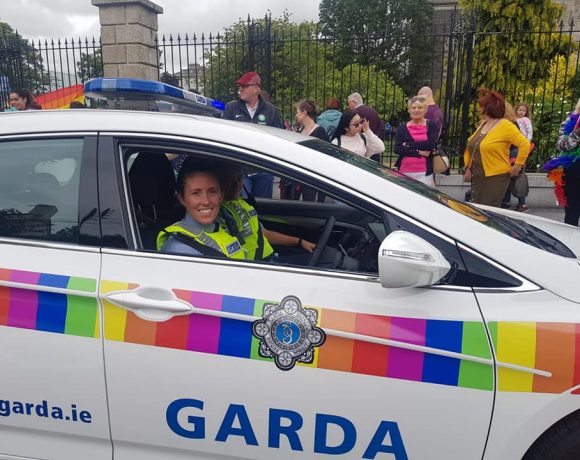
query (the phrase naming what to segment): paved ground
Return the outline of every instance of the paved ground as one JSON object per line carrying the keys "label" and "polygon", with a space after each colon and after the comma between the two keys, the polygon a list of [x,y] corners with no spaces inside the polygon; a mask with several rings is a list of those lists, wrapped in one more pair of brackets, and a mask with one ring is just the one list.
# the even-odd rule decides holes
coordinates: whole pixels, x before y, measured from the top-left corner
{"label": "paved ground", "polygon": [[531,214],[562,222],[564,221],[564,208],[530,208],[528,212]]}

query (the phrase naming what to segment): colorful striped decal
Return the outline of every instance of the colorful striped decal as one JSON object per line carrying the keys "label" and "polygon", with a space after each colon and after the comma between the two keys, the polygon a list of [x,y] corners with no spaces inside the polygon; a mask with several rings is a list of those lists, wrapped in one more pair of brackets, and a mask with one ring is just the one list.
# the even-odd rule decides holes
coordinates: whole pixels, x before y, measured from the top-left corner
{"label": "colorful striped decal", "polygon": [[580,384],[580,325],[568,323],[499,322],[490,322],[489,326],[498,360],[548,371],[552,373],[552,377],[545,377],[518,372],[508,369],[498,369],[498,386],[500,391],[551,393],[561,393]]}
{"label": "colorful striped decal", "polygon": [[[100,336],[100,329],[97,298],[93,298],[19,288],[0,286],[0,326],[4,326],[71,335],[95,338]],[[4,269],[0,269],[0,280],[37,286],[42,286],[88,292],[96,292],[96,280],[90,279],[43,273]]]}
{"label": "colorful striped decal", "polygon": [[[551,378],[503,368],[498,369],[498,390],[507,392],[560,393],[580,385],[580,325],[567,323],[491,322],[489,328],[497,359],[504,362],[552,372]],[[328,335],[326,342],[317,351],[314,363],[299,365],[344,372],[485,390],[493,389],[493,372],[490,366],[463,360]],[[252,335],[251,323],[196,314],[176,317],[164,322],[157,323],[142,320],[135,315],[105,301],[105,337],[109,340],[258,360],[270,360],[259,356],[257,339]],[[470,322],[389,317],[319,308],[319,327],[394,340],[490,359],[486,334],[480,322]],[[100,325],[96,298],[13,287],[0,286],[0,326],[4,326],[87,337],[98,338]],[[174,289],[176,296],[199,308],[244,314],[261,318],[264,304],[270,301]],[[96,292],[96,280],[52,274],[0,269],[0,281],[73,290],[90,293]],[[136,284],[105,281],[101,283],[101,293],[138,288]]]}
{"label": "colorful striped decal", "polygon": [[[327,336],[326,343],[316,351],[314,363],[299,365],[323,369],[486,390],[493,390],[493,371],[491,366],[435,355],[333,336]],[[104,315],[105,339],[110,340],[257,360],[267,360],[258,355],[259,341],[253,336],[250,322],[240,321],[197,314],[176,317],[164,322],[158,323],[142,320],[134,314],[104,301]],[[347,312],[328,309],[319,309],[319,327],[395,340],[484,357],[491,358],[484,329],[481,323],[400,318]],[[245,314],[261,318],[264,304],[270,301],[183,290],[173,290],[177,297],[199,308]],[[100,284],[102,293],[136,288],[130,284],[105,281]]]}

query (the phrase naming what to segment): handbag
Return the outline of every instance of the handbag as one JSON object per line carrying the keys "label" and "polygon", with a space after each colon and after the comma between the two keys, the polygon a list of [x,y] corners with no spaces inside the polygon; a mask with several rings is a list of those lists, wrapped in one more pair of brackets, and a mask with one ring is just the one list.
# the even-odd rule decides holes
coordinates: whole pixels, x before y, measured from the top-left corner
{"label": "handbag", "polygon": [[432,151],[431,155],[433,166],[433,173],[444,173],[449,169],[450,165],[449,159],[443,150],[439,147]]}
{"label": "handbag", "polygon": [[522,172],[514,179],[512,189],[512,195],[516,198],[526,198],[529,193],[529,183],[528,178],[524,171]]}

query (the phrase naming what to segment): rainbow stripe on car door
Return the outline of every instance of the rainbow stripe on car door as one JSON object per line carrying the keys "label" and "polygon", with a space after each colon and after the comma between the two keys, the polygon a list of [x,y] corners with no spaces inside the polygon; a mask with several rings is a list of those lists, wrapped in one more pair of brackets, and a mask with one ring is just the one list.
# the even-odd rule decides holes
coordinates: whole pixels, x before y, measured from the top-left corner
{"label": "rainbow stripe on car door", "polygon": [[[490,322],[489,326],[498,360],[552,372],[550,378],[507,369],[498,369],[499,391],[555,393],[566,391],[580,383],[580,325],[563,323],[510,322]],[[491,366],[458,359],[370,343],[358,340],[327,336],[326,342],[317,350],[314,362],[303,366],[406,380],[484,390],[493,390],[493,371]],[[268,360],[258,355],[258,340],[252,335],[251,323],[197,314],[175,317],[165,322],[157,323],[143,320],[126,310],[104,301],[105,339],[116,341],[214,354],[256,360]],[[347,312],[317,307],[319,314],[318,327],[344,331],[432,347],[490,359],[485,330],[480,322],[437,320],[393,317]],[[176,296],[198,308],[244,314],[261,318],[264,304],[271,301],[175,289]],[[104,281],[100,286],[103,293],[134,288],[130,284]]]}
{"label": "rainbow stripe on car door", "polygon": [[[100,322],[96,292],[97,280],[61,275],[0,268],[0,281],[11,286],[0,286],[0,326],[93,338],[100,338]],[[490,322],[488,325],[498,360],[550,372],[552,376],[548,377],[502,368],[498,369],[498,390],[513,392],[561,393],[580,385],[580,325],[572,323],[520,322]],[[370,343],[366,341],[328,336],[326,342],[316,351],[314,363],[302,366],[420,382],[486,390],[493,389],[493,371],[491,366],[454,358]],[[250,322],[195,314],[180,316],[158,323],[141,320],[134,314],[104,301],[104,323],[106,340],[213,354],[253,360],[270,361],[258,355],[258,341],[252,334]],[[490,359],[485,330],[480,322],[417,319],[354,313],[318,307],[318,327],[425,346]],[[176,296],[199,308],[245,314],[261,319],[264,304],[271,301],[184,290],[174,290]],[[137,284],[103,281],[100,287],[101,293],[138,288]],[[64,291],[47,293],[42,287]],[[64,292],[73,290],[87,295],[77,295]]]}

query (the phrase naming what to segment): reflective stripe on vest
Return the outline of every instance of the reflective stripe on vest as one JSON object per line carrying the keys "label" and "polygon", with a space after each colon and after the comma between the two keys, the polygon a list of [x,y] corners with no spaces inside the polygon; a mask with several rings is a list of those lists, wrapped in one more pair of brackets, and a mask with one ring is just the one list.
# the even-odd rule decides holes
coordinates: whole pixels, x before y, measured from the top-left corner
{"label": "reflective stripe on vest", "polygon": [[180,233],[189,236],[201,244],[217,250],[221,252],[229,258],[236,259],[246,259],[245,252],[236,237],[232,236],[226,232],[223,228],[219,227],[216,232],[201,232],[198,234],[194,234],[176,224],[167,227],[157,235],[157,250],[161,250],[172,233]]}
{"label": "reflective stripe on vest", "polygon": [[266,259],[272,255],[274,251],[268,240],[264,235],[258,219],[258,215],[254,207],[241,198],[226,202],[221,206],[233,217],[237,225],[237,229],[245,240],[243,246],[247,253],[248,260],[261,260]]}

